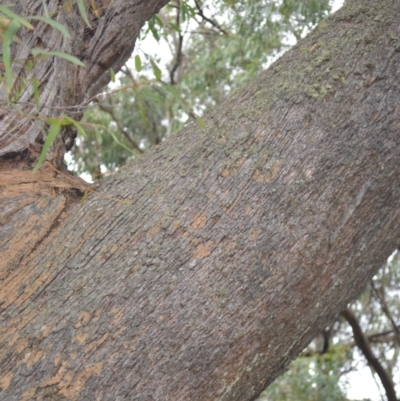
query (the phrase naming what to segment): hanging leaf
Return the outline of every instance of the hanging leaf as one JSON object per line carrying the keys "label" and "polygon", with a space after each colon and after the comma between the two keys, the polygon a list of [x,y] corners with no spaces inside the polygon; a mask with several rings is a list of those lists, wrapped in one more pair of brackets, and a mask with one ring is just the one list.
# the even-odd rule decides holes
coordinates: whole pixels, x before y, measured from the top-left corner
{"label": "hanging leaf", "polygon": [[20,28],[21,24],[15,20],[11,21],[6,30],[3,37],[3,60],[5,72],[6,80],[7,93],[11,92],[13,85],[13,80],[11,64],[11,44],[13,40],[14,36]]}
{"label": "hanging leaf", "polygon": [[48,150],[54,141],[61,128],[61,124],[57,120],[53,119],[49,119],[46,121],[51,123],[51,126],[48,132],[46,139],[44,143],[39,157],[35,166],[32,173],[36,173],[43,163],[45,159]]}
{"label": "hanging leaf", "polygon": [[71,125],[75,126],[78,132],[84,137],[86,137],[87,136],[85,131],[82,125],[77,121],[68,116],[64,115],[61,121],[61,124],[64,125]]}
{"label": "hanging leaf", "polygon": [[169,25],[172,29],[179,33],[181,32],[181,30],[179,26],[178,25],[171,22],[170,21]]}
{"label": "hanging leaf", "polygon": [[31,49],[31,54],[35,57],[36,57],[41,54],[45,53],[45,50],[41,48],[37,47],[35,47]]}
{"label": "hanging leaf", "polygon": [[90,29],[92,28],[90,23],[88,19],[88,17],[85,6],[84,1],[85,0],[77,0],[77,2],[78,8],[83,19]]}
{"label": "hanging leaf", "polygon": [[156,19],[154,15],[153,17],[148,20],[148,28],[152,34],[154,38],[158,43],[160,39],[160,36],[157,29],[156,29],[155,25]]}
{"label": "hanging leaf", "polygon": [[159,94],[156,93],[147,88],[143,88],[140,93],[142,94],[149,99],[154,101],[159,104],[161,104],[162,100],[162,99]]}
{"label": "hanging leaf", "polygon": [[142,70],[142,64],[141,59],[139,55],[136,55],[135,58],[135,67],[138,73],[139,72]]}
{"label": "hanging leaf", "polygon": [[150,62],[152,66],[154,74],[157,80],[160,81],[162,76],[162,72],[161,70],[153,59],[150,59]]}
{"label": "hanging leaf", "polygon": [[157,24],[161,27],[165,26],[164,25],[164,24],[160,17],[156,14],[157,15],[154,15],[155,22],[157,22]]}
{"label": "hanging leaf", "polygon": [[110,76],[111,82],[115,83],[116,78],[115,76],[115,72],[112,67],[111,69],[110,67]]}
{"label": "hanging leaf", "polygon": [[181,9],[181,16],[182,22],[185,22],[187,18],[188,12],[188,8],[186,2],[182,2]]}
{"label": "hanging leaf", "polygon": [[42,21],[53,27],[55,29],[61,32],[65,37],[70,38],[70,35],[66,27],[65,26],[50,18],[41,16],[32,16],[28,18],[32,20],[37,20]]}
{"label": "hanging leaf", "polygon": [[31,30],[35,29],[34,28],[33,25],[29,23],[26,19],[13,12],[3,5],[0,5],[0,12],[1,12],[12,19],[18,22],[22,25]]}
{"label": "hanging leaf", "polygon": [[61,58],[63,58],[77,65],[85,67],[84,66],[86,65],[76,57],[66,53],[58,51],[52,51],[45,54],[52,56],[57,56]]}
{"label": "hanging leaf", "polygon": [[184,22],[188,19],[195,17],[196,13],[195,9],[191,6],[189,5],[187,1],[182,1],[181,12],[182,22]]}
{"label": "hanging leaf", "polygon": [[131,149],[127,146],[121,142],[119,140],[115,134],[115,133],[110,130],[106,127],[104,127],[110,134],[115,142],[129,152],[133,155],[136,156],[136,153]]}

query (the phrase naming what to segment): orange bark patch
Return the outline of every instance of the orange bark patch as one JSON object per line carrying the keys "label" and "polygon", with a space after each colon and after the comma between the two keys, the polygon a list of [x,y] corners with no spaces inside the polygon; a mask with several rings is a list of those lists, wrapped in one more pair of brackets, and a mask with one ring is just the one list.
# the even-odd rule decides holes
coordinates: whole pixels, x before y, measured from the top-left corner
{"label": "orange bark patch", "polygon": [[34,399],[36,394],[40,392],[40,390],[46,387],[57,385],[59,389],[59,394],[60,394],[70,401],[74,401],[78,399],[80,394],[85,387],[87,381],[91,376],[95,375],[99,376],[103,368],[103,361],[89,366],[77,375],[73,376],[69,373],[66,373],[66,362],[59,368],[55,376],[49,378],[40,383],[36,388],[32,388],[23,394],[21,401],[26,401]]}
{"label": "orange bark patch", "polygon": [[120,308],[113,307],[111,311],[114,315],[113,324],[116,325],[120,322],[124,312],[124,309]]}
{"label": "orange bark patch", "polygon": [[252,228],[249,233],[248,236],[248,240],[250,241],[254,241],[258,239],[258,238],[261,234],[261,230],[257,230],[253,228]]}
{"label": "orange bark patch", "polygon": [[47,326],[48,327],[44,327],[41,333],[42,337],[42,338],[46,338],[50,332],[51,331],[51,327]]}
{"label": "orange bark patch", "polygon": [[35,388],[31,389],[25,392],[22,397],[20,401],[25,401],[32,400],[34,396],[35,392]]}
{"label": "orange bark patch", "polygon": [[78,322],[73,326],[76,328],[78,328],[86,325],[89,321],[91,316],[89,312],[85,311],[81,313],[78,319]]}
{"label": "orange bark patch", "polygon": [[252,176],[254,180],[261,182],[264,182],[264,178],[265,178],[261,171],[258,169],[256,169],[253,174]]}
{"label": "orange bark patch", "polygon": [[[0,212],[0,220],[4,219],[5,226],[13,226],[13,235],[10,239],[9,235],[2,242],[0,239],[0,247],[4,247],[0,261],[0,279],[4,280],[0,292],[0,300],[1,308],[5,308],[13,302],[16,307],[20,305],[32,295],[38,288],[44,284],[51,274],[51,268],[55,269],[57,265],[49,266],[37,266],[33,269],[27,270],[21,260],[22,256],[29,256],[30,252],[36,245],[40,241],[52,230],[52,226],[59,217],[60,213],[64,210],[66,202],[66,197],[60,196],[54,201],[50,196],[46,196],[46,190],[41,197],[28,193],[23,196],[23,200],[15,199],[11,198],[6,200],[12,206],[7,214]],[[32,215],[28,218],[24,218],[25,206],[34,204],[37,211],[36,215]],[[0,196],[0,200],[4,198],[4,192]],[[32,172],[28,171],[31,177]]]}
{"label": "orange bark patch", "polygon": [[280,170],[281,164],[282,166],[282,161],[278,160],[267,166],[262,169],[257,168],[253,173],[252,176],[253,179],[259,182],[266,183],[270,183],[276,176]]}
{"label": "orange bark patch", "polygon": [[174,221],[171,225],[171,234],[172,234],[181,226],[181,222],[179,221]]}
{"label": "orange bark patch", "polygon": [[68,385],[61,389],[60,393],[65,396],[68,400],[73,401],[77,399],[84,388],[88,379],[93,375],[99,376],[102,370],[103,366],[103,362],[100,362],[89,366],[76,377],[72,378],[68,381]]}
{"label": "orange bark patch", "polygon": [[4,375],[4,376],[0,378],[0,387],[2,391],[6,390],[9,386],[11,382],[13,375],[13,374],[14,373],[10,372]]}
{"label": "orange bark patch", "polygon": [[[61,194],[62,191],[72,188],[79,188],[83,182],[75,178],[66,176],[61,178],[53,169],[43,166],[37,174],[32,174],[32,170],[5,169],[0,172],[0,200],[4,201],[7,207],[0,211],[0,224],[14,227],[12,238],[5,236],[0,245],[3,249],[0,261],[0,278],[9,282],[3,284],[0,299],[7,302],[1,306],[6,307],[18,297],[15,292],[22,283],[27,285],[27,293],[31,294],[30,287],[35,290],[30,284],[29,277],[24,277],[19,268],[17,278],[10,274],[15,263],[20,261],[22,255],[27,256],[37,243],[43,239],[53,227],[54,222],[59,218],[66,205],[66,196]],[[38,212],[25,214],[28,206]],[[55,251],[59,253],[63,248],[55,247]],[[15,279],[17,284],[10,282]],[[55,190],[57,187],[58,194]]]}
{"label": "orange bark patch", "polygon": [[147,233],[146,237],[149,237],[156,234],[160,231],[160,227],[157,225],[156,225]]}
{"label": "orange bark patch", "polygon": [[8,342],[9,346],[11,346],[20,338],[19,334],[17,334],[13,336]]}
{"label": "orange bark patch", "polygon": [[34,350],[29,354],[27,354],[27,364],[26,362],[27,368],[30,368],[32,365],[40,360],[44,354],[44,351],[42,350]]}
{"label": "orange bark patch", "polygon": [[98,311],[97,310],[94,314],[94,315],[91,320],[92,324],[93,323],[99,320],[100,318],[100,312]]}
{"label": "orange bark patch", "polygon": [[74,341],[81,345],[82,344],[84,343],[89,335],[88,333],[81,333],[77,334],[74,338]]}
{"label": "orange bark patch", "polygon": [[197,245],[194,255],[195,257],[200,258],[204,258],[210,255],[211,251],[210,252],[210,248],[214,242],[210,241],[205,244],[201,244]]}
{"label": "orange bark patch", "polygon": [[221,175],[225,178],[229,176],[230,174],[230,170],[226,168],[222,171]]}
{"label": "orange bark patch", "polygon": [[61,355],[59,354],[58,353],[54,359],[54,366],[58,366],[61,359]]}
{"label": "orange bark patch", "polygon": [[18,352],[16,353],[22,353],[26,348],[28,344],[28,339],[22,339],[22,340],[18,342],[16,348],[14,349]]}
{"label": "orange bark patch", "polygon": [[[56,222],[60,221],[71,193],[70,188],[89,188],[82,181],[56,171],[46,163],[42,167],[35,175],[30,168],[15,169],[3,164],[0,169],[0,201],[5,207],[0,209],[0,223],[4,234],[12,228],[13,235],[0,235],[0,246],[2,253],[0,260],[0,278],[3,282],[0,291],[0,309],[5,309],[11,304],[18,306],[27,300],[37,289],[46,284],[47,280],[51,279],[53,271],[57,268],[57,263],[47,265],[38,265],[26,270],[25,263],[31,255],[32,250],[38,251],[36,248],[39,242],[44,247],[46,242],[40,242],[47,237],[49,242],[53,238],[48,234],[57,228]],[[58,256],[65,250],[63,244],[55,244],[51,247]]]}
{"label": "orange bark patch", "polygon": [[197,214],[192,223],[192,227],[199,228],[203,228],[207,222],[207,218],[204,212]]}
{"label": "orange bark patch", "polygon": [[109,334],[107,333],[105,333],[99,340],[91,342],[90,344],[85,347],[85,351],[86,353],[91,351],[92,349],[97,348],[108,338]]}

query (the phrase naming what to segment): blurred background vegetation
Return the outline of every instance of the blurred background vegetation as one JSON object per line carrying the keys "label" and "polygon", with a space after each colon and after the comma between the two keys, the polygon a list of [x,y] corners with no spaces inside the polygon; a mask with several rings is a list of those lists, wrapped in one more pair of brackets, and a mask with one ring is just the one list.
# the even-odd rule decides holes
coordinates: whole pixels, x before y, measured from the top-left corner
{"label": "blurred background vegetation", "polygon": [[[333,1],[325,0],[186,0],[172,0],[157,16],[151,19],[143,29],[132,58],[103,93],[95,98],[84,116],[85,138],[79,136],[73,149],[67,159],[71,169],[92,181],[96,180],[122,166],[128,160],[137,157],[151,147],[160,143],[190,121],[202,125],[201,117],[207,110],[224,100],[232,91],[245,86],[247,82],[313,28],[318,22],[332,11]],[[258,400],[334,401],[349,400],[357,392],[362,395],[360,385],[368,389],[366,399],[392,401],[396,390],[400,397],[400,367],[399,362],[400,332],[400,261],[398,251],[385,264],[353,305],[338,317],[332,325],[324,330],[290,366],[288,372],[275,381]]]}

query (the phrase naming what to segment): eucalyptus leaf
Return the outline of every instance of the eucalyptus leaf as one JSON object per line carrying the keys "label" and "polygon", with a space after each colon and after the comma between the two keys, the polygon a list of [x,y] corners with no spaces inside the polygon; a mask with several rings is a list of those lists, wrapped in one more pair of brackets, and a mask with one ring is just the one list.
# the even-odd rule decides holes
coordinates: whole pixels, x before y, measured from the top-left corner
{"label": "eucalyptus leaf", "polygon": [[59,57],[71,62],[76,65],[84,67],[86,65],[76,57],[66,53],[59,51],[52,51],[47,53],[45,53],[51,56],[55,56]]}
{"label": "eucalyptus leaf", "polygon": [[37,172],[43,163],[45,159],[48,150],[53,143],[61,128],[61,124],[59,122],[55,122],[55,120],[49,120],[47,121],[52,121],[52,123],[48,132],[39,157],[33,170],[33,173]]}
{"label": "eucalyptus leaf", "polygon": [[137,72],[140,72],[142,69],[142,64],[141,59],[139,55],[136,55],[135,58],[135,68]]}
{"label": "eucalyptus leaf", "polygon": [[153,59],[150,59],[150,62],[152,66],[154,74],[157,80],[160,81],[162,76],[162,72],[161,70]]}
{"label": "eucalyptus leaf", "polygon": [[115,72],[113,68],[110,68],[110,76],[111,82],[115,83],[116,79],[115,74]]}
{"label": "eucalyptus leaf", "polygon": [[14,36],[18,31],[22,25],[16,20],[12,20],[4,33],[3,40],[3,60],[5,72],[6,80],[7,93],[9,94],[11,92],[13,85],[12,65],[11,54],[11,44],[13,40]]}
{"label": "eucalyptus leaf", "polygon": [[91,29],[91,25],[89,21],[86,9],[84,2],[84,0],[76,0],[77,2],[78,8],[83,19],[89,28]]}
{"label": "eucalyptus leaf", "polygon": [[3,5],[0,5],[0,12],[1,12],[12,19],[16,21],[23,26],[24,26],[29,29],[32,30],[34,29],[33,25],[29,23],[26,19],[13,12],[7,7]]}
{"label": "eucalyptus leaf", "polygon": [[71,37],[69,33],[67,28],[63,25],[56,21],[48,17],[38,16],[30,16],[29,19],[33,20],[37,20],[42,21],[53,27],[55,29],[61,32],[66,38],[70,38]]}

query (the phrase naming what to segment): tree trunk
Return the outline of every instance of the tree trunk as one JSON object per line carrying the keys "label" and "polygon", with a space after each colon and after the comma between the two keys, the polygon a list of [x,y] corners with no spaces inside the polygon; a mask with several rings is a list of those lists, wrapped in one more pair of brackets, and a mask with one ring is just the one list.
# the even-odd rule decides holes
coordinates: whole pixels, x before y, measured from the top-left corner
{"label": "tree trunk", "polygon": [[[87,12],[92,28],[88,27],[81,14],[75,1],[48,0],[44,10],[42,0],[17,0],[12,10],[26,18],[33,16],[49,16],[69,29],[71,39],[66,38],[60,31],[50,28],[47,23],[40,21],[31,21],[35,27],[33,31],[23,28],[19,30],[18,35],[23,44],[14,43],[12,48],[14,84],[10,96],[11,101],[18,92],[18,113],[13,106],[13,102],[4,109],[0,109],[0,156],[31,153],[36,156],[43,142],[44,121],[46,117],[55,117],[67,114],[79,119],[92,97],[98,93],[110,80],[110,68],[118,71],[123,65],[132,53],[136,38],[143,24],[165,4],[168,0],[84,0],[89,6]],[[65,129],[48,156],[55,166],[61,167],[65,150],[70,150],[76,133],[72,130]],[[41,59],[33,58],[32,48],[40,48],[46,51],[61,51],[75,56],[86,65],[82,68],[60,57],[54,56]],[[34,78],[38,84],[39,106],[35,101]],[[0,94],[2,99],[7,98],[3,84]],[[0,4],[8,4],[8,1],[0,0]],[[33,60],[34,67],[28,63]]]}
{"label": "tree trunk", "polygon": [[[254,399],[363,287],[398,244],[400,233],[400,138],[399,133],[400,3],[389,0],[354,0],[323,23],[258,78],[205,117],[206,129],[193,124],[89,191],[88,199],[81,203],[79,185],[48,164],[35,176],[15,159],[4,159],[1,168],[1,281],[0,372],[1,400],[200,400],[241,401]],[[74,88],[69,80],[65,91]]]}

